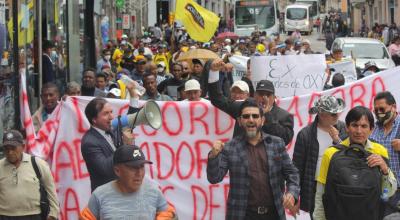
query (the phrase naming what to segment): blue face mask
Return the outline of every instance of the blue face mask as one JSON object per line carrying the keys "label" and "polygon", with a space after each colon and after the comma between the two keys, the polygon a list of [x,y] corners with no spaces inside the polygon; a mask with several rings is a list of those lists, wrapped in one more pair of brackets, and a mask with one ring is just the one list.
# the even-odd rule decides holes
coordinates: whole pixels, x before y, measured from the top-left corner
{"label": "blue face mask", "polygon": [[51,50],[50,58],[51,58],[53,62],[57,60],[58,59],[58,55],[57,52],[53,50],[52,52]]}

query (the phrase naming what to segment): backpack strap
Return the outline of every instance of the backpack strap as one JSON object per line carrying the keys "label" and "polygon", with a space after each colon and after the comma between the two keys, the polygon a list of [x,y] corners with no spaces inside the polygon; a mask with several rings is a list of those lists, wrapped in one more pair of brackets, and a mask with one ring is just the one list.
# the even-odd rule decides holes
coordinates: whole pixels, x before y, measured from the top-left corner
{"label": "backpack strap", "polygon": [[339,151],[342,150],[346,149],[347,148],[343,145],[341,144],[337,144],[332,147],[334,147],[338,149]]}
{"label": "backpack strap", "polygon": [[38,179],[41,180],[41,176],[42,177],[37,164],[34,156],[31,156],[31,162],[35,172]]}

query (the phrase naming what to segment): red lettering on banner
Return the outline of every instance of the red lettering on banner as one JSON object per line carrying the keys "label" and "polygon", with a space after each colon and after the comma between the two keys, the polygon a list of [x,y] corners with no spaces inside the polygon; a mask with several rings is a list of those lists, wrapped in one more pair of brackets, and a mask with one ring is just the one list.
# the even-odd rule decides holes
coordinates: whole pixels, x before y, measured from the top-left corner
{"label": "red lettering on banner", "polygon": [[203,211],[200,219],[202,220],[205,219],[206,213],[207,215],[208,205],[208,200],[207,195],[204,189],[203,190],[200,186],[192,185],[191,188],[191,190],[193,198],[193,212],[194,210],[193,216],[193,220],[197,220],[197,216],[201,216],[199,215],[197,214],[198,204],[197,196],[196,192],[199,192],[202,196],[204,200],[204,209]]}
{"label": "red lettering on banner", "polygon": [[[60,178],[59,177],[59,172],[63,169],[73,170],[72,171],[73,175],[73,179],[76,180],[77,178],[77,172],[75,166],[73,150],[72,150],[67,142],[63,141],[59,145],[56,152],[55,153],[55,158],[58,158],[54,161],[56,169],[55,174],[55,182],[58,183]],[[69,162],[60,162],[59,157],[60,159],[61,155],[65,156],[63,158],[69,157]]]}
{"label": "red lettering on banner", "polygon": [[213,189],[215,188],[219,188],[220,185],[214,184],[216,185],[209,185],[209,199],[210,215],[209,213],[210,218],[209,218],[210,220],[213,219],[213,209],[216,209],[221,207],[221,205],[216,204],[212,201],[214,201]]}
{"label": "red lettering on banner", "polygon": [[201,164],[205,164],[207,167],[208,155],[207,155],[203,159],[201,153],[203,148],[202,145],[204,144],[208,145],[208,146],[210,150],[212,146],[212,142],[208,140],[197,140],[195,143],[196,158],[197,168],[197,178],[199,179],[201,178],[201,174],[204,174],[203,169],[203,165]]}
{"label": "red lettering on banner", "polygon": [[[179,179],[184,180],[184,179],[188,179],[192,174],[194,170],[195,166],[195,156],[193,151],[189,144],[187,142],[183,141],[179,146],[177,151],[176,162],[177,176],[178,174]],[[180,157],[181,159],[181,152],[184,146],[186,146],[190,154],[190,164],[184,164],[185,166],[189,165],[189,171],[187,175],[183,176],[181,172]]]}
{"label": "red lettering on banner", "polygon": [[[373,80],[372,84],[371,99],[370,98],[369,109],[371,109],[372,110],[374,106],[374,99],[377,93],[382,92],[380,91],[385,91],[386,89],[384,82],[381,77],[377,77]],[[379,84],[381,89],[382,90],[377,91],[377,88]]]}
{"label": "red lettering on banner", "polygon": [[[345,102],[346,99],[345,92],[343,88],[338,88],[340,89],[336,89],[331,95],[332,96],[334,96],[338,98],[342,98]],[[342,96],[338,97],[335,95],[337,94],[340,93],[341,95]]]}
{"label": "red lettering on banner", "polygon": [[119,109],[118,114],[119,115],[123,115],[125,111],[126,112],[129,108],[129,104],[125,104],[124,106]]}
{"label": "red lettering on banner", "polygon": [[[228,127],[224,130],[223,131],[220,127],[220,117],[221,112],[218,108],[212,107],[214,108],[215,118],[214,122],[215,128],[215,134],[218,135],[223,135],[227,133],[233,128],[235,121],[232,117],[229,117],[229,123]],[[225,124],[226,123],[221,123],[221,124]]]}
{"label": "red lettering on banner", "polygon": [[224,199],[226,205],[227,203],[228,197],[230,188],[230,184],[225,184],[224,187]]}
{"label": "red lettering on banner", "polygon": [[293,141],[294,143],[293,138],[288,144],[286,147],[286,151],[289,151],[293,145]]}
{"label": "red lettering on banner", "polygon": [[155,136],[157,134],[157,130],[152,128],[148,128],[151,129],[151,132],[148,132],[146,129],[148,126],[141,125],[140,127],[142,132],[147,136]]}
{"label": "red lettering on banner", "polygon": [[294,113],[292,113],[298,120],[297,119],[298,123],[298,126],[301,127],[302,127],[303,124],[300,112],[299,111],[299,97],[297,96],[293,96],[293,98],[290,105],[289,106],[288,110],[287,111],[291,113],[292,108],[294,108]]}
{"label": "red lettering on banner", "polygon": [[[308,104],[308,108],[306,109],[311,109],[313,107],[314,103],[314,101],[317,99],[315,98],[320,98],[321,96],[321,94],[317,93],[312,93]],[[308,114],[308,120],[307,124],[310,124],[311,123],[313,119],[311,114]]]}
{"label": "red lettering on banner", "polygon": [[[157,177],[160,180],[169,179],[167,178],[171,177],[175,167],[174,160],[175,162],[175,157],[173,149],[168,145],[166,143],[158,142],[154,142],[155,149],[156,151],[157,169],[158,174]],[[167,163],[163,163],[166,164],[170,164],[171,166],[167,173],[168,174],[162,175],[161,170],[161,157],[160,148],[164,148],[168,150],[170,153],[171,157],[171,161]],[[164,153],[163,158],[168,158]]]}
{"label": "red lettering on banner", "polygon": [[[196,121],[200,122],[200,124],[202,124],[205,130],[205,134],[208,135],[209,133],[209,128],[207,122],[202,119],[207,116],[208,112],[208,106],[203,102],[190,102],[189,106],[190,118],[191,129],[190,130],[190,134],[194,134],[195,132],[195,125],[194,125]],[[200,107],[204,109],[204,111],[201,115],[197,117],[194,115],[195,113],[196,106],[202,106]]]}
{"label": "red lettering on banner", "polygon": [[[351,86],[350,91],[351,104],[350,108],[352,108],[356,106],[356,102],[357,103],[360,105],[365,106],[364,100],[364,96],[366,92],[366,89],[364,85],[359,83],[358,83]],[[356,91],[360,91],[361,89],[361,92],[359,96],[357,97],[355,97],[356,93]],[[360,90],[357,89],[360,88]]]}
{"label": "red lettering on banner", "polygon": [[170,190],[174,191],[173,190],[176,188],[174,186],[170,185],[164,187],[162,187],[161,190],[164,195],[166,195],[166,192]]}
{"label": "red lettering on banner", "polygon": [[[69,188],[68,188],[65,193],[64,208],[64,214],[63,219],[67,220],[70,219],[78,219],[80,214],[79,201],[78,197],[76,193],[73,189]],[[73,218],[69,218],[71,212],[72,215],[73,213],[75,217]],[[76,216],[75,214],[76,212]]]}
{"label": "red lettering on banner", "polygon": [[[148,142],[143,142],[140,147],[145,154],[146,152],[146,158],[149,160],[153,159],[150,156],[150,150]],[[154,175],[153,166],[147,166],[149,169],[151,179],[154,179]],[[144,150],[145,149],[147,150]]]}
{"label": "red lettering on banner", "polygon": [[77,166],[78,174],[79,179],[83,179],[89,177],[89,172],[88,174],[87,168],[85,173],[82,169],[82,167],[85,167],[86,169],[86,164],[82,156],[81,151],[81,139],[78,138],[78,139],[73,140],[73,145],[75,150],[75,154]]}
{"label": "red lettering on banner", "polygon": [[[169,136],[176,136],[180,134],[182,132],[183,128],[183,123],[182,114],[178,106],[175,102],[169,101],[164,104],[162,108],[162,119],[163,117],[162,124],[164,126],[162,126]],[[170,121],[166,119],[171,117],[171,115],[169,113],[167,118],[166,112],[169,107],[170,107],[174,108],[179,120],[178,122],[179,126],[180,127],[176,130],[178,131],[171,131],[171,129],[167,126],[169,126],[168,122],[170,122]],[[175,124],[177,123],[172,123]]]}
{"label": "red lettering on banner", "polygon": [[75,97],[71,97],[72,105],[73,105],[74,113],[76,117],[77,123],[77,131],[82,134],[83,134],[88,130],[85,126],[84,118],[83,115],[82,111],[79,107],[78,103],[78,99]]}

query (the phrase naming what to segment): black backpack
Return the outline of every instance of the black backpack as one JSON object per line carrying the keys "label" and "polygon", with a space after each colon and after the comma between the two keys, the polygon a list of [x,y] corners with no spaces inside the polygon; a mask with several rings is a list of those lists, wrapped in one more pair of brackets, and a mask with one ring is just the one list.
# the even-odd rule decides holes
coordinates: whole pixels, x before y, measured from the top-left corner
{"label": "black backpack", "polygon": [[340,150],[334,154],[331,159],[328,171],[325,188],[325,192],[322,197],[325,214],[327,220],[376,220],[380,219],[381,207],[381,173],[378,167],[370,168],[367,163],[367,157],[372,154],[368,152],[360,145],[353,144],[348,147],[341,145],[334,146]]}

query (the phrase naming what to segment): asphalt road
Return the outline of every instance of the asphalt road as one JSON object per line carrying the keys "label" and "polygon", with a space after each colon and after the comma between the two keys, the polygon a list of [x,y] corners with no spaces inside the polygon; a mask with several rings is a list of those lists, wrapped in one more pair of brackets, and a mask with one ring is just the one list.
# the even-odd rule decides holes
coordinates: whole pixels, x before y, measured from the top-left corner
{"label": "asphalt road", "polygon": [[[324,39],[322,34],[318,33],[317,32],[315,27],[311,35],[306,35],[302,34],[302,38],[310,40],[312,50],[316,52],[319,52],[324,54],[327,50],[325,47],[325,39]],[[280,38],[284,40],[289,36],[286,34],[282,34]]]}

